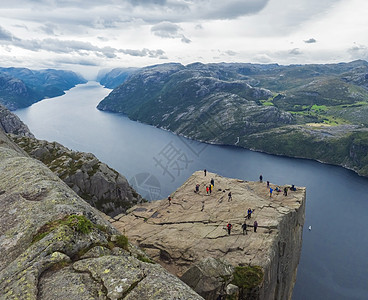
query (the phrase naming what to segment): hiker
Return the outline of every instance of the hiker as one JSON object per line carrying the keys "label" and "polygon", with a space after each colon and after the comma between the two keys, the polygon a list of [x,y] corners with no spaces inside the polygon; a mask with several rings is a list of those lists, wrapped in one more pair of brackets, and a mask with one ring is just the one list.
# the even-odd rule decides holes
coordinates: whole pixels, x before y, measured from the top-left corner
{"label": "hiker", "polygon": [[284,196],[287,196],[287,192],[288,188],[286,187],[284,187]]}
{"label": "hiker", "polygon": [[269,181],[267,181],[267,188],[269,188]]}
{"label": "hiker", "polygon": [[296,191],[296,187],[295,189],[294,183],[291,188],[290,189],[290,190],[295,191]]}
{"label": "hiker", "polygon": [[212,177],[210,182],[212,186],[213,185],[214,187],[214,179]]}
{"label": "hiker", "polygon": [[270,197],[272,197],[272,194],[273,190],[274,189],[270,188]]}
{"label": "hiker", "polygon": [[258,231],[257,230],[258,225],[257,221],[254,221],[254,232]]}
{"label": "hiker", "polygon": [[252,212],[251,208],[249,208],[247,214],[248,212],[247,216],[249,220],[251,217]]}
{"label": "hiker", "polygon": [[231,190],[228,194],[228,201],[232,200],[232,195]]}
{"label": "hiker", "polygon": [[232,225],[229,220],[229,223],[227,225],[228,234],[229,236],[232,228]]}
{"label": "hiker", "polygon": [[208,170],[204,169],[204,176],[206,176],[207,171]]}
{"label": "hiker", "polygon": [[244,222],[242,226],[243,231],[243,235],[246,234],[247,236],[247,225],[245,221]]}
{"label": "hiker", "polygon": [[168,196],[169,207],[171,204],[171,198],[172,197]]}
{"label": "hiker", "polygon": [[262,182],[263,178],[262,173],[259,177],[261,183]]}
{"label": "hiker", "polygon": [[212,192],[212,184],[211,186],[210,184],[209,189],[210,195]]}
{"label": "hiker", "polygon": [[206,190],[208,196],[209,191],[209,187],[207,186],[206,185]]}
{"label": "hiker", "polygon": [[195,191],[197,193],[199,193],[199,184],[196,184]]}

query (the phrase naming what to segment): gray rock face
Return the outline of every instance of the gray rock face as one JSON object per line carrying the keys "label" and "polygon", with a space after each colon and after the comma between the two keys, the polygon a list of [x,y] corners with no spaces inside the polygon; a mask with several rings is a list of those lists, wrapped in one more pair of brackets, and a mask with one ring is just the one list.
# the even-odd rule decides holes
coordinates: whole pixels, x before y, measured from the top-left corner
{"label": "gray rock face", "polygon": [[231,281],[234,268],[231,264],[223,260],[209,257],[196,264],[191,267],[185,272],[181,278],[182,280],[195,290],[195,291],[206,299],[216,299],[218,294],[223,296],[227,294],[226,289],[230,281]]}
{"label": "gray rock face", "polygon": [[43,162],[58,176],[81,197],[93,206],[110,216],[114,216],[124,212],[133,205],[142,202],[142,198],[129,184],[125,177],[105,164],[99,161],[93,154],[73,151],[55,142],[40,141],[34,138],[16,136],[12,136],[14,141],[31,156]]}
{"label": "gray rock face", "polygon": [[20,120],[18,116],[12,113],[6,108],[0,104],[0,128],[6,132],[6,133],[10,133],[23,136],[34,137],[34,136],[30,131],[28,127]]}
{"label": "gray rock face", "polygon": [[128,243],[125,237],[120,235],[103,217],[101,213],[80,198],[75,193],[41,162],[23,155],[21,151],[0,134],[0,295],[0,299],[129,299],[203,299],[178,279],[165,271],[161,266],[143,262],[144,253]]}

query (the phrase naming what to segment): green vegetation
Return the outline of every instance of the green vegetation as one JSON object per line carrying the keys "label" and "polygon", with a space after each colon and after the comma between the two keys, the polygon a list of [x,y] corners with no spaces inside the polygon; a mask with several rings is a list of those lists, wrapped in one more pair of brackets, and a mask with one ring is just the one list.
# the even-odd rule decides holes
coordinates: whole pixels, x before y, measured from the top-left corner
{"label": "green vegetation", "polygon": [[33,237],[32,242],[33,243],[34,243],[41,240],[60,225],[64,225],[70,227],[73,231],[83,233],[81,234],[86,234],[90,232],[95,226],[91,221],[84,216],[82,215],[68,215],[70,216],[65,216],[64,218],[48,222],[38,230],[37,234]]}
{"label": "green vegetation", "polygon": [[143,262],[154,264],[156,263],[147,257],[140,254],[138,254],[137,257],[137,259]]}
{"label": "green vegetation", "polygon": [[262,268],[258,266],[237,266],[233,273],[233,279],[231,283],[239,287],[239,299],[253,299],[256,297],[251,297],[257,294],[257,289],[262,282],[264,274]]}
{"label": "green vegetation", "polygon": [[128,242],[128,238],[126,236],[122,235],[118,235],[116,238],[116,241],[114,242],[116,246],[126,250],[128,250],[129,243]]}

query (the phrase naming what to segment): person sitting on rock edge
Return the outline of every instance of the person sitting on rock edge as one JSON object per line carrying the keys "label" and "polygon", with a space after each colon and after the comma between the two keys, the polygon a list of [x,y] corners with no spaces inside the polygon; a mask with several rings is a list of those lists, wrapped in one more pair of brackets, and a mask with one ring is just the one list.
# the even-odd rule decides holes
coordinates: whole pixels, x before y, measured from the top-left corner
{"label": "person sitting on rock edge", "polygon": [[254,232],[256,232],[257,231],[258,223],[257,221],[254,221]]}

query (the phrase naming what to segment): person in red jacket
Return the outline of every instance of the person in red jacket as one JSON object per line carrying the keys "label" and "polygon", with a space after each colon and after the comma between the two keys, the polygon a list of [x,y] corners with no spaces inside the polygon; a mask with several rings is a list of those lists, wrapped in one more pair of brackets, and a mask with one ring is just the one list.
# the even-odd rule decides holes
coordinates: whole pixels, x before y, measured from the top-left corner
{"label": "person in red jacket", "polygon": [[228,234],[230,235],[232,227],[232,225],[229,220],[229,223],[227,225]]}

